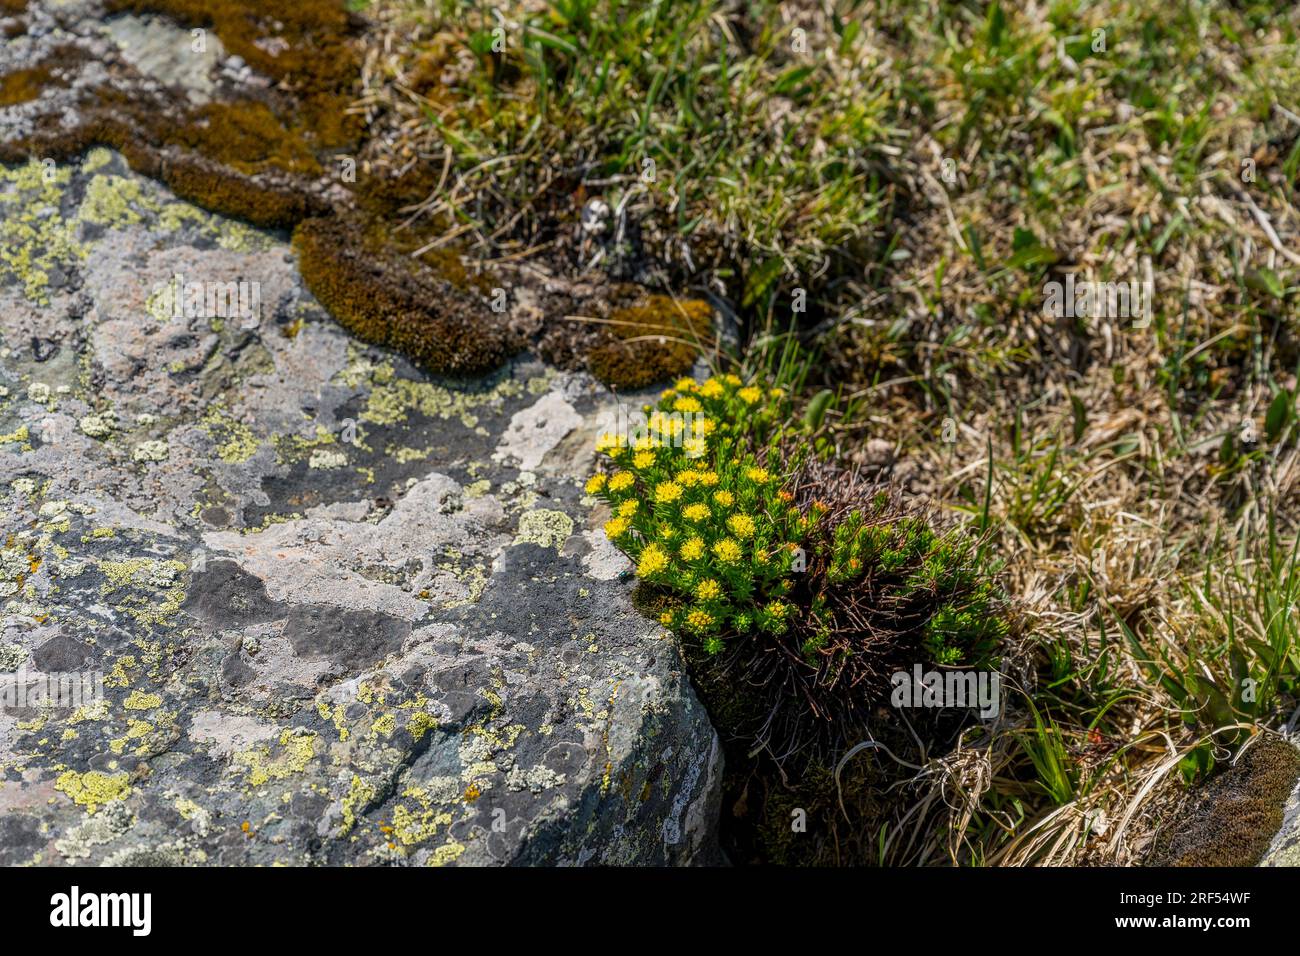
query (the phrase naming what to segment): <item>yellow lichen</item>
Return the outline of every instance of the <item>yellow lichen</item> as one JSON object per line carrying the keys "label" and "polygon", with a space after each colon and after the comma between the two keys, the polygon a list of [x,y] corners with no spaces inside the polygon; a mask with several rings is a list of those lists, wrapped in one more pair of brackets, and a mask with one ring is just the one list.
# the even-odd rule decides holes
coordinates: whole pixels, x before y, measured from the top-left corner
{"label": "yellow lichen", "polygon": [[68,770],[59,775],[55,784],[55,789],[66,794],[78,804],[85,807],[88,814],[94,814],[102,805],[115,800],[123,800],[130,794],[129,775],[124,772],[109,775],[100,771],[89,771],[84,773]]}

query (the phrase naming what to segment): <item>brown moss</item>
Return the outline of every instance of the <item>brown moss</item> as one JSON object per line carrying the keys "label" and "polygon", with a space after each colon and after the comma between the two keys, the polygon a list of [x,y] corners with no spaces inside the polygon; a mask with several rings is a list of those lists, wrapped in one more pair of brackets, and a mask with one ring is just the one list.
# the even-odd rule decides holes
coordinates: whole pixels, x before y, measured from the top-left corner
{"label": "brown moss", "polygon": [[295,130],[319,149],[341,148],[354,144],[361,132],[361,118],[345,113],[361,64],[350,39],[359,24],[338,0],[296,0],[292,3],[270,4],[257,0],[110,0],[109,11],[166,15],[188,26],[212,29],[229,53],[238,55],[253,69],[277,81],[277,87],[293,96],[297,116],[302,120]]}
{"label": "brown moss", "polygon": [[31,68],[18,70],[0,78],[0,107],[6,107],[29,101],[39,96],[50,80],[50,72],[44,65]]}
{"label": "brown moss", "polygon": [[635,304],[615,309],[610,315],[601,341],[588,351],[588,367],[595,376],[607,384],[631,388],[639,388],[682,375],[690,371],[702,345],[711,339],[712,306],[700,300],[683,300],[661,295],[648,295]]}
{"label": "brown moss", "polygon": [[27,0],[0,0],[0,16],[17,16],[23,14],[26,10]]}
{"label": "brown moss", "polygon": [[290,229],[316,209],[307,196],[290,186],[279,186],[241,176],[194,157],[183,157],[162,163],[160,179],[179,196],[207,210],[242,220],[263,228]]}
{"label": "brown moss", "polygon": [[293,242],[305,284],[327,310],[343,325],[362,340],[396,350],[435,373],[459,376],[482,374],[497,367],[517,348],[503,321],[478,297],[390,247],[384,247],[368,236],[364,223],[342,217],[319,218],[304,220],[294,233]]}
{"label": "brown moss", "polygon": [[186,147],[245,174],[252,175],[272,169],[312,176],[320,175],[322,169],[302,139],[288,131],[265,104],[254,101],[242,101],[234,103],[209,103],[190,113],[179,123],[155,124],[159,137],[166,142]]}
{"label": "brown moss", "polygon": [[1222,866],[1254,866],[1259,862],[1282,823],[1285,804],[1300,775],[1300,750],[1276,737],[1269,736],[1252,745],[1234,766],[1212,779],[1190,797],[1167,825],[1152,854],[1155,865],[1187,867]]}

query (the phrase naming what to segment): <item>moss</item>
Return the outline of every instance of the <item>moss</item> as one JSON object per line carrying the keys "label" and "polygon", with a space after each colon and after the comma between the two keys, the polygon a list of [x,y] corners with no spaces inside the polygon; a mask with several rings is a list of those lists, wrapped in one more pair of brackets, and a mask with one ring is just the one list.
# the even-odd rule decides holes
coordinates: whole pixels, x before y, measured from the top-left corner
{"label": "moss", "polygon": [[[351,196],[358,212],[342,212],[320,196],[319,181],[337,160],[327,151],[357,148],[363,128],[361,118],[346,112],[359,85],[360,61],[352,43],[360,22],[337,0],[310,0],[269,9],[257,0],[109,0],[109,13],[164,14],[187,26],[213,29],[227,50],[275,82],[252,97],[194,106],[175,92],[103,87],[84,90],[71,110],[33,118],[31,132],[18,141],[0,142],[0,162],[23,163],[33,156],[68,162],[97,146],[119,151],[135,172],[163,183],[180,197],[208,211],[268,229],[294,230],[304,280],[321,303],[358,338],[397,350],[429,370],[455,376],[477,375],[495,368],[525,343],[510,321],[487,307],[494,278],[468,270],[457,248],[425,248],[452,225],[437,217],[407,217],[405,213],[435,192],[442,173],[440,165],[417,162],[397,176],[365,166]],[[711,334],[711,309],[704,301],[675,301],[631,286],[619,302],[580,310],[567,292],[544,293],[544,315],[598,314],[611,322],[575,334],[572,322],[543,329],[535,316],[515,317],[547,357],[569,368],[586,366],[607,383],[634,388],[686,372]],[[84,50],[67,44],[37,66],[3,79],[2,96],[25,102],[49,84],[65,85],[88,58]],[[48,280],[46,244],[8,243],[4,261],[25,274],[30,296],[40,301]],[[128,223],[134,214],[130,206],[108,208],[94,199],[87,215]],[[543,340],[555,334],[561,355]]]}
{"label": "moss", "polygon": [[309,202],[303,194],[292,187],[267,184],[221,169],[201,159],[176,161],[163,167],[160,179],[179,196],[210,211],[244,220],[259,227],[290,229],[309,213]]}
{"label": "moss", "polygon": [[1235,765],[1210,781],[1186,800],[1180,811],[1173,816],[1164,833],[1157,840],[1152,865],[1187,867],[1225,866],[1229,867],[1254,866],[1259,862],[1282,823],[1286,801],[1300,776],[1300,753],[1293,745],[1270,735],[1249,748]]}
{"label": "moss", "polygon": [[588,365],[594,375],[607,384],[630,388],[639,388],[686,374],[691,370],[701,346],[711,339],[712,307],[700,300],[680,300],[660,295],[651,295],[634,304],[616,309],[610,314],[607,335],[588,352]]}
{"label": "moss", "polygon": [[0,78],[0,107],[6,107],[29,101],[39,96],[50,80],[49,70],[44,65],[18,70]]}
{"label": "moss", "polygon": [[235,103],[209,103],[188,114],[184,122],[165,132],[166,142],[185,147],[247,175],[252,175],[272,169],[312,176],[321,175],[320,166],[305,142],[285,128],[267,105],[255,101],[242,101]]}
{"label": "moss", "polygon": [[295,231],[293,241],[305,285],[339,322],[364,341],[397,350],[433,372],[458,376],[480,374],[496,368],[515,348],[503,323],[481,300],[434,273],[418,269],[409,259],[366,238],[364,227],[355,220],[338,217],[306,219]]}

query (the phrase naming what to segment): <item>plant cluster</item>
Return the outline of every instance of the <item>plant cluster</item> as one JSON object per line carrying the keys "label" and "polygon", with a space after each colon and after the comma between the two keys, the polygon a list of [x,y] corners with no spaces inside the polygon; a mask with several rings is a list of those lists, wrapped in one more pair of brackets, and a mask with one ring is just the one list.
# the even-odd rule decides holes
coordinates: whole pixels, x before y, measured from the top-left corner
{"label": "plant cluster", "polygon": [[749,711],[738,731],[791,746],[815,726],[815,735],[831,744],[854,733],[894,669],[924,660],[940,664],[986,665],[1009,626],[978,541],[958,529],[936,530],[932,516],[905,507],[894,493],[811,455],[806,433],[791,425],[785,391],[724,374],[700,383],[685,377],[646,409],[646,428],[638,435],[605,434],[596,445],[614,467],[589,479],[586,492],[607,502],[612,512],[604,531],[636,564],[636,576],[657,594],[659,620],[704,653],[703,658],[774,699]]}
{"label": "plant cluster", "polygon": [[785,633],[794,611],[786,598],[799,543],[816,519],[800,513],[778,475],[767,466],[777,447],[753,448],[755,436],[773,432],[787,402],[782,390],[744,384],[738,376],[724,375],[699,384],[687,377],[662,394],[657,407],[648,406],[642,435],[605,434],[596,445],[616,466],[612,473],[598,473],[587,482],[586,491],[607,501],[614,515],[605,524],[606,535],[635,561],[638,578],[673,593],[677,599],[660,613],[661,624],[701,639],[709,654],[723,649],[722,634]]}

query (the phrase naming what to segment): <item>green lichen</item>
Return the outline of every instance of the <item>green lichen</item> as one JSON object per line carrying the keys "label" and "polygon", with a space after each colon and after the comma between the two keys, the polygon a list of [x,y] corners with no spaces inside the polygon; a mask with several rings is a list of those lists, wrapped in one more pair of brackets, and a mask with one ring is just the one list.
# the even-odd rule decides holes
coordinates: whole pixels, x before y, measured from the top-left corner
{"label": "green lichen", "polygon": [[77,240],[78,223],[62,219],[59,212],[63,191],[70,179],[70,170],[32,160],[28,165],[11,169],[0,167],[0,264],[21,282],[27,299],[38,305],[49,305],[50,272],[69,270],[88,256],[88,249]]}
{"label": "green lichen", "polygon": [[217,456],[224,462],[235,465],[252,459],[260,444],[256,436],[248,426],[232,417],[228,412],[224,404],[219,402],[213,405],[204,415],[201,420],[201,425],[210,437],[218,443],[216,450]]}
{"label": "green lichen", "polygon": [[119,228],[143,222],[144,217],[138,209],[149,209],[150,204],[141,187],[140,181],[136,179],[100,174],[92,177],[87,186],[79,212],[79,218],[85,222],[112,228]]}
{"label": "green lichen", "polygon": [[122,706],[127,710],[149,710],[157,708],[163,704],[160,695],[145,693],[139,690],[133,690]]}
{"label": "green lichen", "polygon": [[180,574],[187,569],[183,562],[172,560],[167,561],[148,558],[135,558],[119,561],[101,560],[96,563],[106,579],[100,592],[107,597],[117,596],[119,592],[127,592],[113,607],[133,617],[140,624],[158,626],[168,625],[175,619],[186,596],[186,589]]}
{"label": "green lichen", "polygon": [[561,549],[574,530],[574,521],[562,511],[543,509],[536,509],[524,513],[520,518],[517,535],[514,543],[533,543],[543,547]]}
{"label": "green lichen", "polygon": [[378,789],[358,776],[354,774],[351,779],[348,792],[342,801],[343,824],[340,832],[340,836],[349,833],[355,825],[359,811],[363,812],[366,807],[378,797]]}

